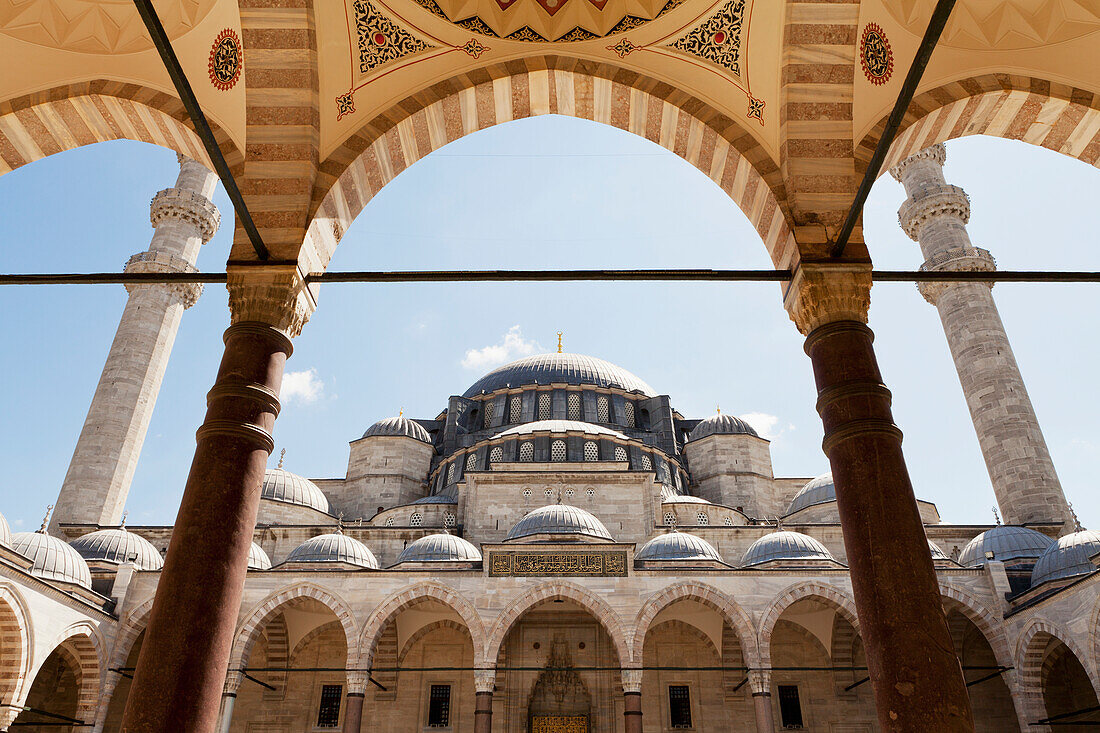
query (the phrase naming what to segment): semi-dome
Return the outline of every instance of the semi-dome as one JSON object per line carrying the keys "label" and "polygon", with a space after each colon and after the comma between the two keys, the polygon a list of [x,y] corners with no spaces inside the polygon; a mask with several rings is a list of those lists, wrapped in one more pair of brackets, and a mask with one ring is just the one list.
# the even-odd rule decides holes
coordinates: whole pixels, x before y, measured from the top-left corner
{"label": "semi-dome", "polygon": [[425,496],[414,501],[413,504],[448,504],[452,505],[457,504],[457,499],[453,496],[442,494],[434,494],[436,495]]}
{"label": "semi-dome", "polygon": [[634,557],[638,560],[647,561],[674,560],[692,560],[721,561],[721,557],[713,545],[701,538],[688,533],[673,531],[659,536],[647,542]]}
{"label": "semi-dome", "polygon": [[538,432],[565,433],[570,432],[579,432],[589,435],[615,438],[621,440],[630,440],[626,435],[618,431],[598,425],[581,421],[561,420],[542,420],[517,425],[501,432],[495,437],[499,438],[504,437],[526,435]]}
{"label": "semi-dome", "polygon": [[440,533],[421,537],[406,546],[398,557],[397,564],[408,562],[478,562],[482,561],[482,555],[476,546],[464,539],[450,534]]}
{"label": "semi-dome", "polygon": [[675,493],[663,497],[662,502],[664,504],[691,503],[694,504],[711,504],[711,502],[701,497],[683,494],[673,494]]}
{"label": "semi-dome", "polygon": [[311,481],[281,468],[276,468],[265,471],[261,492],[261,498],[276,501],[312,508],[323,513],[329,513],[329,503],[326,497],[319,487]]}
{"label": "semi-dome", "polygon": [[586,385],[607,388],[617,388],[629,392],[638,392],[648,397],[656,396],[654,390],[645,382],[625,369],[598,358],[578,354],[550,353],[526,357],[500,367],[483,376],[462,395],[468,399],[483,392],[490,393],[500,389],[538,384],[543,385],[557,384]]}
{"label": "semi-dome", "polygon": [[580,508],[562,504],[553,504],[533,510],[516,523],[508,533],[506,540],[515,540],[527,537],[546,534],[562,536],[563,541],[569,541],[569,536],[590,537],[609,541],[613,539],[609,532],[600,520],[590,513]]}
{"label": "semi-dome", "polygon": [[253,542],[250,547],[248,559],[248,569],[263,570],[269,570],[272,566],[271,560],[267,554],[257,543]]}
{"label": "semi-dome", "polygon": [[149,541],[137,534],[128,531],[123,527],[98,530],[81,536],[69,543],[86,561],[96,561],[121,564],[131,560],[139,570],[159,570],[163,567],[164,561],[159,551]]}
{"label": "semi-dome", "polygon": [[748,435],[759,437],[756,431],[745,421],[732,415],[718,413],[699,422],[689,435],[689,441],[697,440],[712,435]]}
{"label": "semi-dome", "polygon": [[6,546],[10,546],[12,541],[12,535],[8,524],[5,517],[0,513],[0,543]]}
{"label": "semi-dome", "polygon": [[938,560],[947,561],[951,559],[934,543],[930,540],[928,540],[929,547],[933,560]]}
{"label": "semi-dome", "polygon": [[835,486],[831,471],[810,480],[795,496],[790,503],[787,510],[788,515],[810,506],[831,502],[836,500]]}
{"label": "semi-dome", "polygon": [[286,559],[285,563],[344,563],[361,567],[375,569],[379,568],[378,561],[370,549],[361,542],[340,532],[320,535],[307,540],[293,550]]}
{"label": "semi-dome", "polygon": [[1089,559],[1100,552],[1100,532],[1089,530],[1081,530],[1062,537],[1048,547],[1035,563],[1031,578],[1031,586],[1037,586],[1045,582],[1088,574],[1098,569]]}
{"label": "semi-dome", "polygon": [[34,576],[46,580],[75,584],[90,590],[92,582],[88,566],[83,558],[75,549],[61,540],[41,531],[16,533],[12,538],[11,548],[33,561],[29,572]]}
{"label": "semi-dome", "polygon": [[382,419],[368,428],[363,437],[385,436],[408,437],[430,444],[432,440],[427,430],[420,424],[403,416]]}
{"label": "semi-dome", "polygon": [[958,561],[962,566],[983,566],[987,560],[987,553],[992,551],[994,560],[1005,562],[1039,558],[1054,542],[1051,538],[1034,530],[1014,525],[998,525],[974,537],[965,545],[959,556]]}
{"label": "semi-dome", "polygon": [[745,553],[742,559],[742,566],[751,566],[777,560],[830,560],[834,559],[826,547],[810,536],[792,531],[778,531],[766,535],[753,543]]}

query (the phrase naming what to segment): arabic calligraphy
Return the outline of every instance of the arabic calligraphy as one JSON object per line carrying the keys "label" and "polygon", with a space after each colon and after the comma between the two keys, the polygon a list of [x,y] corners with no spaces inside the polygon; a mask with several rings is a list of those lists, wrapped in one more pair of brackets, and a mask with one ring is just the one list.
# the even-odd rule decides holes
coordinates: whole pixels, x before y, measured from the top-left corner
{"label": "arabic calligraphy", "polygon": [[626,576],[626,552],[591,552],[587,553],[575,552],[549,553],[521,552],[491,552],[489,558],[489,575],[493,577],[523,576]]}
{"label": "arabic calligraphy", "polygon": [[531,729],[533,733],[588,733],[588,716],[533,716]]}

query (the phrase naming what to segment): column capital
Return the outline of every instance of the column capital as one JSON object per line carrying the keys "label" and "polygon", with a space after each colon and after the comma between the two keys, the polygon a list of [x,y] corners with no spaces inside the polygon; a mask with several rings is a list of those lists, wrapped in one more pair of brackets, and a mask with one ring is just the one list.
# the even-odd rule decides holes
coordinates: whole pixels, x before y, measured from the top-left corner
{"label": "column capital", "polygon": [[912,240],[918,241],[921,227],[932,219],[950,215],[961,220],[964,225],[968,222],[970,214],[970,199],[962,188],[947,183],[937,183],[929,185],[923,185],[900,206],[898,212],[898,220],[901,227]]}
{"label": "column capital", "polygon": [[182,220],[192,224],[197,228],[204,244],[210,240],[220,226],[220,213],[212,201],[199,193],[181,188],[169,188],[158,192],[153,198],[150,205],[150,222],[155,229],[166,219],[173,218]]}
{"label": "column capital", "polygon": [[243,674],[239,671],[231,670],[227,672],[223,688],[223,695],[236,695],[243,680]]}
{"label": "column capital", "polygon": [[[975,247],[960,247],[937,252],[921,265],[920,270],[936,272],[943,271],[996,271],[996,262],[987,250]],[[926,301],[935,306],[941,294],[958,283],[943,281],[934,282],[925,281],[917,283],[917,288]],[[992,288],[994,283],[989,281],[988,287]]]}
{"label": "column capital", "polygon": [[946,158],[946,146],[942,143],[937,143],[908,157],[890,169],[890,173],[897,181],[901,182],[903,178],[905,170],[909,165],[919,161],[927,161],[941,167],[945,164]]}
{"label": "column capital", "polygon": [[370,672],[359,670],[354,670],[350,669],[346,671],[346,690],[347,694],[365,694],[370,676]]}
{"label": "column capital", "polygon": [[747,674],[751,691],[754,695],[771,694],[771,684],[772,670],[768,669],[750,669]]}
{"label": "column capital", "polygon": [[622,686],[624,693],[640,693],[642,684],[643,670],[636,668],[622,668],[621,673]]}
{"label": "column capital", "polygon": [[316,308],[316,293],[305,282],[303,273],[295,262],[274,264],[260,263],[231,263],[227,264],[229,299],[232,323],[255,321],[269,324],[292,338],[297,336]]}
{"label": "column capital", "polygon": [[783,305],[802,334],[806,335],[821,325],[836,321],[855,321],[866,323],[870,303],[871,263],[822,263],[802,262],[797,265],[792,281],[787,285]]}
{"label": "column capital", "polygon": [[495,688],[496,671],[494,667],[490,669],[478,669],[474,670],[475,693],[492,693]]}
{"label": "column capital", "polygon": [[[198,273],[197,269],[183,257],[164,251],[146,251],[132,255],[124,267],[124,273]],[[186,309],[192,307],[197,301],[203,290],[203,283],[171,283],[167,284],[126,284],[128,294],[139,288],[166,288],[176,296]]]}

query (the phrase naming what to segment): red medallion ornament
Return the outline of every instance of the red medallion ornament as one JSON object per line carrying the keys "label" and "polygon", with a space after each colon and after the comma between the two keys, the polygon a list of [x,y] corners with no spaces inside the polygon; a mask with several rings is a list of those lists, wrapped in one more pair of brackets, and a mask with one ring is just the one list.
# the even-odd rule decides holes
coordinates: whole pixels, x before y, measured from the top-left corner
{"label": "red medallion ornament", "polygon": [[212,46],[209,58],[208,67],[209,76],[212,84],[219,90],[226,91],[232,88],[240,77],[243,65],[243,53],[239,37],[233,29],[225,28],[216,38]]}
{"label": "red medallion ornament", "polygon": [[891,79],[893,68],[893,54],[885,33],[877,23],[868,23],[863,31],[860,49],[860,55],[861,65],[868,81],[875,85],[885,84]]}

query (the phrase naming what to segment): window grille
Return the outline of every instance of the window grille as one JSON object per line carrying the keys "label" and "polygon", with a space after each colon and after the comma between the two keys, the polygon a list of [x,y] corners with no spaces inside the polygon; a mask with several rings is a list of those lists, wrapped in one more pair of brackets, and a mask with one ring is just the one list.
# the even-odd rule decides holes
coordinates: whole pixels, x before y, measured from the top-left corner
{"label": "window grille", "polygon": [[330,728],[334,729],[338,727],[341,702],[342,685],[322,685],[316,728]]}
{"label": "window grille", "polygon": [[709,525],[709,519],[708,515],[704,512],[697,512],[697,521],[699,525]]}
{"label": "window grille", "polygon": [[453,461],[448,466],[446,477],[446,482],[449,484],[454,481],[455,469]]}
{"label": "window grille", "polygon": [[620,446],[616,446],[614,452],[615,457],[615,461],[620,462],[628,462],[628,455],[627,451],[624,447]]}
{"label": "window grille", "polygon": [[501,446],[497,446],[492,449],[490,453],[489,458],[490,463],[497,463],[503,461],[503,449]]}
{"label": "window grille", "polygon": [[674,525],[676,520],[674,513],[670,512],[666,512],[664,515],[664,524],[670,526]]}
{"label": "window grille", "polygon": [[633,402],[627,401],[624,408],[625,414],[625,418],[624,422],[627,427],[635,427],[635,407]]}
{"label": "window grille", "polygon": [[465,468],[466,472],[476,470],[477,466],[477,457],[476,453],[468,453],[465,464]]}
{"label": "window grille", "polygon": [[642,454],[641,459],[641,466],[642,470],[647,471],[653,471],[652,461],[649,454]]}
{"label": "window grille", "polygon": [[671,727],[675,729],[688,728],[692,728],[691,717],[689,690],[688,686],[678,685],[669,686],[669,703]]}
{"label": "window grille", "polygon": [[597,443],[594,441],[586,441],[584,445],[584,460],[588,462],[599,461],[599,451]]}
{"label": "window grille", "polygon": [[554,496],[554,489],[547,487],[544,491],[544,495],[549,498]]}
{"label": "window grille", "polygon": [[599,396],[597,399],[597,421],[600,423],[606,423],[610,422],[609,405],[609,399],[605,396]]}
{"label": "window grille", "polygon": [[724,520],[724,524],[727,526],[733,526],[733,521],[732,517],[727,516]]}
{"label": "window grille", "polygon": [[579,421],[582,419],[581,414],[581,394],[573,392],[568,395],[568,420]]}
{"label": "window grille", "polygon": [[429,693],[428,727],[437,728],[445,728],[450,726],[449,718],[451,689],[451,685],[431,685]]}
{"label": "window grille", "polygon": [[455,514],[451,513],[446,513],[444,517],[444,526],[448,527],[452,527],[456,526],[456,518]]}
{"label": "window grille", "polygon": [[486,402],[484,407],[483,424],[484,428],[488,428],[491,427],[494,414],[494,410],[495,406],[493,402]]}
{"label": "window grille", "polygon": [[538,420],[547,420],[551,419],[551,412],[552,396],[550,392],[541,392],[538,397]]}
{"label": "window grille", "polygon": [[586,495],[590,498],[594,497],[596,491],[592,488],[590,487],[585,490]]}
{"label": "window grille", "polygon": [[803,720],[797,685],[778,685],[778,694],[781,717],[781,724],[784,729],[803,729]]}
{"label": "window grille", "polygon": [[522,418],[522,412],[521,399],[519,395],[516,395],[509,398],[509,419],[511,424],[516,424],[521,422]]}
{"label": "window grille", "polygon": [[423,517],[421,513],[416,512],[411,515],[410,520],[410,526],[414,527],[418,527],[422,526],[423,522]]}
{"label": "window grille", "polygon": [[555,462],[565,462],[567,457],[566,442],[563,440],[556,440],[552,442],[551,449],[551,460]]}
{"label": "window grille", "polygon": [[524,488],[522,491],[522,495],[526,498],[530,498],[532,496],[532,492],[530,488]]}
{"label": "window grille", "polygon": [[525,442],[521,444],[519,451],[519,460],[522,462],[529,462],[533,461],[534,453],[534,447],[532,442]]}
{"label": "window grille", "polygon": [[390,527],[394,526],[394,519],[392,516],[387,518],[385,522],[385,526]]}
{"label": "window grille", "polygon": [[570,488],[567,488],[564,493],[567,498],[571,498],[575,495],[574,489]]}

